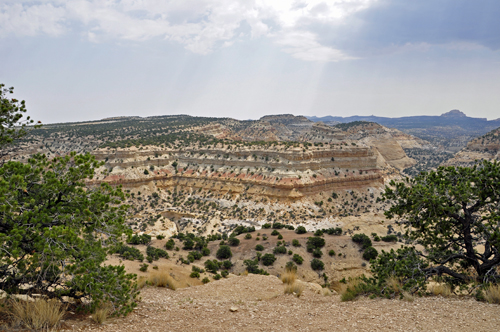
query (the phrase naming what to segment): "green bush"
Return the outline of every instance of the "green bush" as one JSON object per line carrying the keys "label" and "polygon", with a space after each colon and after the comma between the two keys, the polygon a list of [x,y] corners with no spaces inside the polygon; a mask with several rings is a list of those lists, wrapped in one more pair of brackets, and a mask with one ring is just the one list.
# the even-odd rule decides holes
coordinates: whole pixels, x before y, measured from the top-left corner
{"label": "green bush", "polygon": [[335,256],[336,254],[334,250],[330,250],[329,253],[330,256]]}
{"label": "green bush", "polygon": [[216,254],[216,257],[219,259],[228,259],[232,257],[232,253],[230,247],[226,245],[221,245],[218,250]]}
{"label": "green bush", "polygon": [[256,251],[262,251],[264,250],[264,246],[259,244],[257,244],[255,248]]}
{"label": "green bush", "polygon": [[240,244],[240,240],[234,237],[230,237],[227,242],[231,246],[238,246]]}
{"label": "green bush", "polygon": [[287,254],[288,252],[288,255],[292,255],[293,253],[293,251],[292,250],[288,250]]}
{"label": "green bush", "polygon": [[334,228],[330,228],[325,231],[327,234],[331,235],[335,235],[337,236],[342,235],[342,228],[338,227]]}
{"label": "green bush", "polygon": [[275,228],[271,233],[272,236],[275,236],[280,235],[279,230],[278,232]]}
{"label": "green bush", "polygon": [[248,273],[255,274],[257,274],[268,275],[268,274],[265,270],[261,269],[258,268],[258,260],[246,260],[245,259],[244,264]]}
{"label": "green bush", "polygon": [[200,277],[200,273],[195,271],[193,271],[192,273],[191,271],[190,278],[198,278]]}
{"label": "green bush", "polygon": [[370,261],[370,260],[375,259],[378,255],[378,254],[377,250],[373,247],[369,247],[367,248],[366,248],[363,254],[363,259]]}
{"label": "green bush", "polygon": [[319,237],[309,237],[306,243],[307,247],[307,251],[312,253],[315,249],[318,249],[324,246],[326,242],[325,241],[323,238]]}
{"label": "green bush", "polygon": [[227,278],[227,277],[229,273],[227,270],[223,270],[222,272],[221,270],[221,275],[223,278]]}
{"label": "green bush", "polygon": [[303,234],[307,233],[307,231],[305,227],[303,226],[298,226],[295,230],[296,233],[299,234]]}
{"label": "green bush", "polygon": [[322,258],[321,257],[323,254],[321,250],[322,249],[317,248],[315,249],[314,249],[312,253],[314,257],[318,258]]}
{"label": "green bush", "polygon": [[292,241],[292,245],[295,247],[299,247],[301,246],[300,242],[296,239],[293,239]]}
{"label": "green bush", "polygon": [[144,258],[143,254],[138,249],[121,244],[119,244],[116,249],[115,252],[119,254],[122,258],[129,260],[138,260],[142,262]]}
{"label": "green bush", "polygon": [[361,244],[362,249],[365,249],[372,246],[372,242],[370,238],[367,235],[363,234],[356,234],[352,237],[352,241],[353,241],[356,243]]}
{"label": "green bush", "polygon": [[271,228],[271,224],[267,223],[263,224],[262,228],[265,229],[270,229]]}
{"label": "green bush", "polygon": [[323,231],[319,229],[314,232],[314,236],[321,236],[323,235]]}
{"label": "green bush", "polygon": [[267,253],[269,254],[264,254],[261,259],[263,265],[268,266],[273,265],[276,259],[276,258],[273,254]]}
{"label": "green bush", "polygon": [[296,263],[300,265],[303,263],[303,259],[300,255],[296,254],[294,254],[292,258],[292,260]]}
{"label": "green bush", "polygon": [[282,246],[278,246],[273,249],[273,253],[276,254],[285,254],[287,251],[286,247]]}
{"label": "green bush", "polygon": [[219,274],[215,274],[213,277],[214,280],[218,280],[221,279],[221,275]]}
{"label": "green bush", "polygon": [[190,238],[186,238],[183,243],[183,249],[186,250],[190,250],[194,248],[195,242]]}
{"label": "green bush", "polygon": [[138,235],[134,234],[136,235],[131,236],[128,241],[129,244],[138,245],[142,244],[145,245],[149,244],[151,241],[151,236],[146,234]]}
{"label": "green bush", "polygon": [[320,260],[316,258],[314,258],[311,262],[311,268],[316,271],[325,269],[324,268],[324,263]]}
{"label": "green bush", "polygon": [[173,249],[175,245],[175,241],[172,239],[170,239],[166,242],[165,247],[168,250],[173,250]]}
{"label": "green bush", "polygon": [[202,278],[202,283],[205,284],[209,283],[210,281],[211,280],[207,277],[206,276],[203,280]]}
{"label": "green bush", "polygon": [[283,237],[282,234],[279,234],[277,238],[280,240],[284,238]]}
{"label": "green bush", "polygon": [[148,246],[146,250],[147,257],[148,256],[150,256],[153,260],[157,260],[160,258],[164,258],[168,259],[169,258],[169,254],[164,250],[150,246]]}
{"label": "green bush", "polygon": [[209,248],[205,247],[203,247],[201,251],[202,256],[209,256],[210,254],[211,253]]}
{"label": "green bush", "polygon": [[207,260],[204,264],[206,270],[210,272],[216,274],[219,269],[219,262],[216,260]]}
{"label": "green bush", "polygon": [[144,264],[141,265],[139,270],[143,272],[146,272],[148,268],[149,265],[144,263]]}
{"label": "green bush", "polygon": [[297,271],[297,266],[292,262],[290,261],[286,263],[285,267],[285,271]]}
{"label": "green bush", "polygon": [[252,235],[249,233],[247,233],[244,238],[247,239],[252,239]]}
{"label": "green bush", "polygon": [[396,242],[398,241],[398,237],[395,235],[391,234],[391,235],[384,236],[380,239],[382,239],[382,241],[387,242]]}

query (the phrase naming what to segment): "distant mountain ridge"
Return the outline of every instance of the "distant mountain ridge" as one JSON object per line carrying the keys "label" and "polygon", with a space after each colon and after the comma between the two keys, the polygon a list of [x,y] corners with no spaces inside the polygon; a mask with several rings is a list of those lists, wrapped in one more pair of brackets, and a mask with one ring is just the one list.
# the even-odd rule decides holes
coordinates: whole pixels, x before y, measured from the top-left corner
{"label": "distant mountain ridge", "polygon": [[320,121],[325,122],[337,122],[344,123],[356,121],[366,121],[375,122],[387,127],[395,128],[400,130],[435,127],[452,127],[457,126],[467,131],[472,131],[477,132],[477,135],[482,135],[496,128],[500,127],[500,119],[492,120],[488,120],[485,118],[479,118],[469,117],[459,110],[452,110],[439,116],[413,116],[394,118],[374,116],[354,116],[348,117],[332,116],[318,117],[314,116],[306,118],[312,121],[316,122]]}

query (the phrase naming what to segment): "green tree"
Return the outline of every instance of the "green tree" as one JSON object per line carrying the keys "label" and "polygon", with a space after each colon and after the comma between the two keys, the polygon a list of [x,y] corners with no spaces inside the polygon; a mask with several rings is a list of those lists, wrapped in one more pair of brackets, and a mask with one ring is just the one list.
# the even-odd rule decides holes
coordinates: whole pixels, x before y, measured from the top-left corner
{"label": "green tree", "polygon": [[50,160],[46,157],[39,155],[29,159],[27,163],[7,162],[0,167],[0,276],[0,288],[10,294],[21,293],[29,294],[36,293],[54,297],[69,296],[75,298],[90,298],[94,306],[98,306],[101,302],[111,301],[120,313],[126,313],[133,309],[137,292],[133,282],[136,275],[126,274],[123,266],[102,265],[108,255],[119,242],[120,237],[125,233],[130,233],[124,223],[127,206],[120,203],[125,199],[122,191],[103,184],[97,187],[85,187],[85,180],[93,177],[94,169],[100,165],[93,156],[72,154],[68,156]]}
{"label": "green tree", "polygon": [[[446,275],[456,282],[465,282],[473,280],[481,282],[498,281],[497,268],[500,264],[500,164],[496,162],[482,161],[471,167],[439,167],[437,171],[424,172],[412,179],[397,183],[392,180],[391,187],[386,188],[384,198],[394,202],[385,215],[389,218],[398,218],[400,223],[406,227],[405,237],[409,242],[422,245],[425,251],[415,251],[428,265],[420,265],[421,272],[427,277],[434,275]],[[475,272],[471,275],[470,268]]]}
{"label": "green tree", "polygon": [[9,148],[16,140],[27,134],[27,126],[34,122],[29,116],[23,120],[23,113],[26,113],[25,101],[19,101],[14,98],[9,98],[8,94],[13,94],[14,88],[5,88],[4,84],[0,84],[0,157],[4,156],[10,152]]}

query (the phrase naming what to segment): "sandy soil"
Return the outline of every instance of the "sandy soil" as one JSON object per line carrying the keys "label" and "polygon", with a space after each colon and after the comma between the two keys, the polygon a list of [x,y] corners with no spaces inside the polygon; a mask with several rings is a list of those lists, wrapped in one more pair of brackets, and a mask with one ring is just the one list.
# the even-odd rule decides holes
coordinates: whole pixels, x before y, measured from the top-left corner
{"label": "sandy soil", "polygon": [[357,331],[495,331],[500,328],[500,306],[476,301],[470,298],[449,298],[435,297],[417,298],[412,302],[398,300],[376,299],[372,300],[364,298],[351,302],[340,302],[338,295],[326,296],[315,293],[312,288],[305,290],[300,298],[283,293],[284,286],[278,278],[271,276],[248,275],[220,280],[205,285],[195,286],[174,291],[163,288],[144,288],[141,293],[142,301],[133,313],[124,318],[114,318],[99,326],[87,317],[65,320],[66,330],[73,331],[166,331]]}

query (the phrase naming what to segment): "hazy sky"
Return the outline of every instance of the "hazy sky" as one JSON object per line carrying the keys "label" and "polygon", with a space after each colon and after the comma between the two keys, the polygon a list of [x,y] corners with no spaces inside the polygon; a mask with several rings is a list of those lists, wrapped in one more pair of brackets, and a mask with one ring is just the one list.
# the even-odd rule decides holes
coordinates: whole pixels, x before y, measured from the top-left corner
{"label": "hazy sky", "polygon": [[456,108],[473,117],[500,118],[500,0],[333,0],[327,1],[237,0],[60,0],[0,0],[0,82],[15,88],[17,98],[27,100],[29,115],[45,123],[89,120],[114,116],[184,114],[255,119],[267,114],[291,113],[297,115],[374,115],[395,117],[415,115],[437,115]]}

